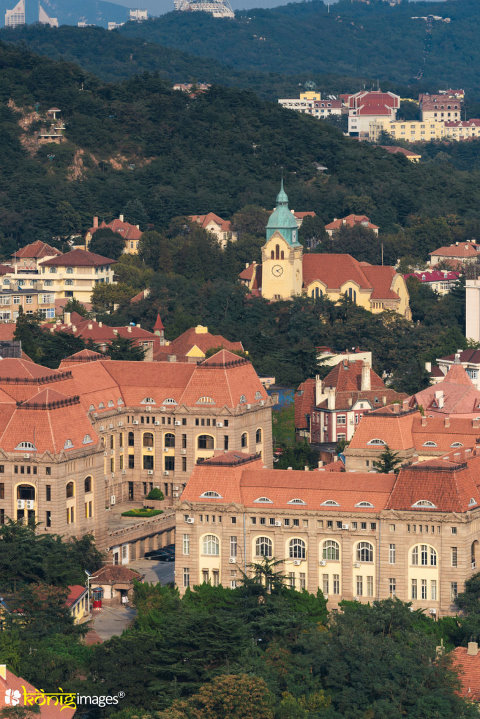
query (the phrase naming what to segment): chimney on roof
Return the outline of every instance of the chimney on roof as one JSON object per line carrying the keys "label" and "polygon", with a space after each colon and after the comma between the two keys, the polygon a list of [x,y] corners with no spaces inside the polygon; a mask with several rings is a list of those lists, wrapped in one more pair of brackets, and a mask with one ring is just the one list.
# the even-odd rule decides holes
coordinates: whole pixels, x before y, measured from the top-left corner
{"label": "chimney on roof", "polygon": [[430,362],[425,362],[425,370],[429,373],[433,372],[432,371],[432,363]]}
{"label": "chimney on roof", "polygon": [[423,416],[421,418],[421,426],[423,427],[427,426],[427,417]]}
{"label": "chimney on roof", "polygon": [[457,353],[455,353],[455,357],[454,362],[456,364],[460,364],[460,354],[457,350]]}
{"label": "chimney on roof", "polygon": [[393,413],[398,414],[399,414],[400,410],[400,405],[398,403],[394,403],[392,407],[393,411]]}
{"label": "chimney on roof", "polygon": [[71,321],[71,313],[67,312],[65,312],[64,315],[64,324],[69,325],[70,325]]}
{"label": "chimney on roof", "polygon": [[102,322],[98,322],[98,325],[100,328],[103,327],[103,323]]}
{"label": "chimney on roof", "polygon": [[134,226],[137,227],[135,228],[139,229],[139,225],[138,224]]}
{"label": "chimney on roof", "polygon": [[132,328],[130,324],[128,327],[127,325],[127,332],[131,333],[132,332]]}
{"label": "chimney on roof", "polygon": [[320,403],[322,395],[322,380],[321,380],[319,375],[316,375],[315,380],[315,404],[317,405]]}
{"label": "chimney on roof", "polygon": [[98,216],[94,216],[93,219],[93,226],[94,228],[98,228]]}
{"label": "chimney on roof", "polygon": [[119,214],[119,220],[122,222],[124,222],[124,216],[123,214]]}
{"label": "chimney on roof", "polygon": [[75,333],[77,331],[77,327],[73,324],[71,326],[73,332]]}
{"label": "chimney on roof", "polygon": [[139,328],[141,328],[141,324],[139,323],[138,322],[136,326]]}
{"label": "chimney on roof", "polygon": [[324,462],[320,460],[319,460],[317,464],[318,469],[322,468],[324,466]]}
{"label": "chimney on roof", "polygon": [[450,427],[450,417],[445,417],[444,422],[445,429],[446,428]]}
{"label": "chimney on roof", "polygon": [[477,418],[472,419],[472,427],[475,428],[480,428],[480,417],[475,417]]}
{"label": "chimney on roof", "polygon": [[327,390],[327,407],[330,411],[331,410],[335,409],[335,398],[336,392],[335,388],[331,387],[330,386]]}
{"label": "chimney on roof", "polygon": [[352,407],[353,403],[353,398],[351,397],[349,398],[348,399],[348,406],[351,407]]}
{"label": "chimney on roof", "polygon": [[309,466],[307,465],[304,466],[304,471],[308,471],[307,472],[309,471]]}
{"label": "chimney on roof", "polygon": [[436,404],[439,409],[442,409],[444,406],[444,394],[443,390],[438,390],[436,391],[435,392],[435,398]]}
{"label": "chimney on roof", "polygon": [[467,647],[467,655],[472,656],[476,656],[478,653],[478,643],[476,642],[468,642]]}
{"label": "chimney on roof", "polygon": [[371,369],[370,364],[366,361],[364,361],[362,366],[361,379],[361,391],[367,391],[371,390]]}
{"label": "chimney on roof", "polygon": [[90,323],[88,325],[88,330],[92,330],[93,329],[93,325],[94,324]]}
{"label": "chimney on roof", "polygon": [[387,397],[385,396],[382,397],[382,402],[383,406],[386,406],[387,402]]}
{"label": "chimney on roof", "polygon": [[113,334],[116,335],[118,335],[118,329],[113,328],[115,329],[113,329]]}

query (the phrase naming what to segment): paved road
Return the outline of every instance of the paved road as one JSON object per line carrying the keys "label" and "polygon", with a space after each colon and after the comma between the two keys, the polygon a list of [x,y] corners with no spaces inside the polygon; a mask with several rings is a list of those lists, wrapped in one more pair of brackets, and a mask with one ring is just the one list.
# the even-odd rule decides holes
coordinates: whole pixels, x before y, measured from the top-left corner
{"label": "paved road", "polygon": [[145,575],[144,581],[155,584],[160,583],[164,585],[174,581],[174,562],[163,562],[148,560],[142,558],[129,563],[129,567]]}
{"label": "paved road", "polygon": [[120,635],[133,621],[136,615],[136,610],[130,607],[116,606],[109,607],[103,606],[101,610],[94,613],[92,628],[103,642],[116,635]]}

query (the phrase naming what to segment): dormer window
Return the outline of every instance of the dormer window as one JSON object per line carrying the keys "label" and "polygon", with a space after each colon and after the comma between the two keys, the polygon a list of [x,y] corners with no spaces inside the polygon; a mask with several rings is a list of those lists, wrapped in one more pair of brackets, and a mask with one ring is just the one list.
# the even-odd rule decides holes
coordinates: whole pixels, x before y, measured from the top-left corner
{"label": "dormer window", "polygon": [[254,503],[262,503],[273,504],[273,501],[270,499],[266,497],[260,497],[256,499],[255,498]]}
{"label": "dormer window", "polygon": [[262,399],[262,394],[261,392],[257,390],[255,393],[255,399],[258,400]]}
{"label": "dormer window", "polygon": [[37,451],[37,450],[35,446],[32,442],[26,441],[21,441],[15,448],[15,450],[22,450]]}
{"label": "dormer window", "polygon": [[222,498],[222,495],[215,491],[210,490],[205,492],[200,495],[200,498]]}
{"label": "dormer window", "polygon": [[473,506],[477,504],[477,501],[473,498],[471,498],[469,502],[469,507]]}
{"label": "dormer window", "polygon": [[463,444],[459,442],[455,442],[450,445],[451,448],[458,448],[463,447]]}
{"label": "dormer window", "polygon": [[163,401],[163,405],[177,405],[177,403],[175,399],[171,398],[167,398]]}
{"label": "dormer window", "polygon": [[199,404],[215,404],[215,403],[214,399],[208,396],[203,396],[199,398],[196,403]]}
{"label": "dormer window", "polygon": [[239,403],[244,404],[242,403],[246,403],[246,396],[242,394],[240,397],[239,402]]}
{"label": "dormer window", "polygon": [[306,505],[306,502],[303,500],[299,498],[295,498],[290,500],[286,503],[293,505]]}
{"label": "dormer window", "polygon": [[111,400],[109,400],[108,403],[108,407],[114,407],[114,402]]}
{"label": "dormer window", "polygon": [[74,447],[73,443],[71,439],[67,439],[64,444],[64,449],[69,449]]}
{"label": "dormer window", "polygon": [[104,403],[101,402],[99,405],[99,409],[104,409],[105,406]]}
{"label": "dormer window", "polygon": [[86,444],[92,443],[93,441],[90,435],[88,434],[86,434],[83,439],[82,443],[85,445]]}
{"label": "dormer window", "polygon": [[120,406],[124,404],[124,402],[122,398],[119,398],[117,401],[117,405]]}
{"label": "dormer window", "polygon": [[151,404],[156,404],[154,398],[150,397],[145,397],[141,402],[141,404],[148,404],[153,405]]}
{"label": "dormer window", "polygon": [[435,442],[431,441],[427,441],[422,445],[425,447],[437,447],[437,444]]}
{"label": "dormer window", "polygon": [[92,403],[89,407],[89,411],[94,411],[95,409],[95,407]]}
{"label": "dormer window", "polygon": [[385,441],[381,439],[376,438],[371,440],[366,444],[371,445],[379,445],[386,446],[386,442]]}
{"label": "dormer window", "polygon": [[435,504],[428,500],[419,500],[413,504],[411,508],[436,508]]}
{"label": "dormer window", "polygon": [[322,506],[340,506],[340,504],[334,500],[327,500],[323,502],[322,501]]}
{"label": "dormer window", "polygon": [[370,502],[366,501],[362,501],[355,504],[355,507],[360,508],[374,508],[374,505]]}

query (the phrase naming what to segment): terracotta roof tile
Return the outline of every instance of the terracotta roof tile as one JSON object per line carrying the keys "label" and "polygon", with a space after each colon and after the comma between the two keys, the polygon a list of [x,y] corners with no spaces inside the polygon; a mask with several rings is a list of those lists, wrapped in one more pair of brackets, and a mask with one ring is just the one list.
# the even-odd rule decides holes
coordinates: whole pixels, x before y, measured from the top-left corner
{"label": "terracotta roof tile", "polygon": [[87,592],[87,588],[85,586],[77,585],[68,586],[69,593],[66,602],[67,606],[70,607],[85,593]]}
{"label": "terracotta roof tile", "polygon": [[21,258],[34,258],[39,259],[46,257],[61,256],[62,254],[59,250],[39,240],[38,240],[21,248],[11,255],[12,257]]}
{"label": "terracotta roof tile", "polygon": [[98,584],[100,585],[120,583],[133,583],[134,579],[139,581],[143,578],[140,573],[125,566],[117,565],[105,565],[91,575],[90,582],[91,586]]}
{"label": "terracotta roof tile", "polygon": [[[190,328],[169,343],[168,347],[162,346],[158,348],[157,353],[166,353],[181,356],[186,356],[195,346],[205,354],[207,350],[222,347],[228,350],[245,351],[241,342],[233,342],[220,335],[214,335],[209,332],[199,332],[194,328]],[[237,360],[239,356],[235,356]]]}
{"label": "terracotta roof tile", "polygon": [[452,667],[458,674],[459,679],[461,683],[461,689],[458,693],[469,701],[480,702],[480,653],[469,655],[467,652],[467,647],[456,647],[451,654],[452,662]]}
{"label": "terracotta roof tile", "polygon": [[367,229],[377,230],[380,228],[371,222],[370,218],[365,215],[359,215],[351,214],[345,217],[337,219],[325,225],[325,230],[335,230],[340,229],[343,225],[351,228],[358,225],[367,227]]}
{"label": "terracotta roof tile", "polygon": [[459,259],[478,257],[480,250],[480,246],[472,242],[460,242],[460,243],[447,246],[443,246],[430,253],[430,255],[446,257],[461,258]]}
{"label": "terracotta roof tile", "polygon": [[66,267],[70,266],[75,267],[89,266],[91,267],[115,264],[116,260],[110,259],[83,249],[75,249],[65,254],[53,258],[42,263],[42,266],[55,266]]}
{"label": "terracotta roof tile", "polygon": [[213,222],[218,225],[223,232],[231,232],[231,222],[223,219],[214,213],[210,212],[204,215],[192,215],[188,218],[193,222],[195,222],[205,229],[209,223]]}
{"label": "terracotta roof tile", "polygon": [[300,384],[295,394],[294,402],[295,408],[295,429],[307,429],[308,427],[307,415],[311,415],[312,409],[315,404],[315,380],[310,378]]}

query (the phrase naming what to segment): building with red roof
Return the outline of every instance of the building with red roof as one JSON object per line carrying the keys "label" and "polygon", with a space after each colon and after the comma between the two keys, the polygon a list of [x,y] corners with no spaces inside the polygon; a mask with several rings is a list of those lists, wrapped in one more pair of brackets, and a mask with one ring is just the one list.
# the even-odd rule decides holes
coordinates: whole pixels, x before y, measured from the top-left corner
{"label": "building with red roof", "polygon": [[446,263],[454,269],[460,269],[465,265],[477,261],[480,250],[480,245],[473,241],[457,242],[449,246],[443,246],[430,253],[430,263],[433,267],[440,262]]}
{"label": "building with red roof", "polygon": [[89,602],[89,592],[87,587],[80,585],[70,585],[68,588],[68,595],[66,600],[66,604],[69,610],[75,624],[79,624],[83,623],[91,618]]}
{"label": "building with red roof", "polygon": [[48,287],[50,292],[54,292],[58,299],[69,299],[73,298],[84,303],[90,303],[92,291],[98,283],[112,284],[114,280],[113,266],[116,261],[88,251],[83,249],[75,249],[64,254],[42,261],[41,266],[41,280],[44,288]]}
{"label": "building with red roof", "polygon": [[383,92],[378,90],[376,91],[361,91],[349,96],[348,101],[348,134],[355,137],[368,136],[371,123],[381,120],[395,121],[398,108],[400,107],[400,97],[392,92]]}
{"label": "building with red roof", "polygon": [[453,417],[462,417],[474,419],[480,415],[480,391],[475,387],[461,363],[453,363],[443,380],[413,395],[409,401],[412,407],[422,406],[425,413]]}
{"label": "building with red roof", "polygon": [[448,270],[433,270],[429,271],[421,271],[408,273],[404,275],[405,280],[411,277],[416,279],[422,284],[429,286],[433,291],[440,295],[445,295],[456,285],[461,276],[460,271]]}
{"label": "building with red roof", "polygon": [[359,262],[348,254],[329,254],[303,253],[303,247],[298,241],[298,226],[288,207],[288,198],[284,190],[283,181],[277,199],[277,206],[269,219],[266,230],[267,241],[262,248],[262,263],[249,265],[240,273],[239,279],[249,290],[251,295],[261,296],[269,300],[285,300],[304,294],[314,299],[326,296],[335,302],[347,297],[353,302],[374,313],[392,310],[410,319],[409,297],[404,278],[390,266],[375,266],[365,262]]}
{"label": "building with red roof", "polygon": [[419,96],[419,106],[421,113],[421,121],[433,120],[437,122],[442,122],[460,121],[463,105],[463,97],[448,92],[436,94],[421,93]]}
{"label": "building with red roof", "polygon": [[229,242],[237,241],[237,234],[232,229],[232,222],[225,220],[212,212],[210,212],[204,215],[193,215],[189,216],[189,220],[198,224],[204,229],[215,236],[220,246],[224,249]]}
{"label": "building with red roof", "polygon": [[440,358],[435,359],[437,364],[432,367],[432,363],[426,362],[426,370],[431,374],[431,384],[436,384],[444,379],[451,367],[455,364],[461,364],[475,387],[480,390],[480,350],[469,348],[464,350],[458,349],[456,353]]}
{"label": "building with red roof", "polygon": [[374,225],[366,215],[359,215],[351,214],[343,218],[338,219],[336,218],[331,222],[325,225],[325,230],[330,237],[332,237],[343,227],[352,228],[356,226],[364,227],[366,229],[371,230],[374,234],[378,236],[379,228],[378,226]]}
{"label": "building with red roof", "polygon": [[478,703],[480,702],[480,657],[478,643],[473,641],[468,643],[467,647],[456,647],[450,654],[453,670],[457,673],[461,686],[458,693],[468,701]]}
{"label": "building with red roof", "polygon": [[[164,360],[173,361],[190,361],[197,362],[206,358],[206,352],[222,348],[234,352],[245,352],[241,342],[233,342],[220,335],[214,335],[208,331],[208,327],[199,325],[189,329],[170,342],[159,345],[154,354],[154,359],[160,361]],[[158,332],[163,332],[159,328]]]}
{"label": "building with red roof", "polygon": [[386,387],[383,381],[372,369],[368,362],[343,360],[336,365],[322,381],[318,375],[315,380],[309,379],[300,385],[295,395],[295,429],[297,435],[307,437],[308,441],[315,444],[336,443],[342,440],[348,442],[352,439],[357,426],[365,413],[396,401],[401,401],[407,396]]}
{"label": "building with red roof", "polygon": [[395,154],[404,155],[409,161],[414,162],[419,162],[421,158],[421,154],[418,153],[400,146],[379,146],[384,150],[390,154]]}
{"label": "building with red roof", "polygon": [[480,513],[480,458],[474,450],[466,449],[401,469],[398,475],[361,472],[274,470],[264,468],[260,459],[248,455],[219,463],[216,457],[196,466],[176,510],[176,582],[180,592],[203,581],[235,587],[251,564],[266,558],[281,560],[280,569],[290,587],[314,593],[320,588],[328,600],[328,608],[337,607],[342,600],[356,600],[365,603],[394,596],[435,617],[456,613],[455,598],[463,590],[465,581],[476,571],[478,556],[477,524]]}
{"label": "building with red roof", "polygon": [[94,234],[98,229],[109,229],[120,235],[124,238],[125,244],[123,252],[126,254],[138,254],[138,245],[142,235],[143,234],[138,225],[134,225],[124,221],[124,215],[120,213],[119,217],[108,223],[102,221],[99,225],[99,219],[96,215],[93,219],[93,223],[92,227],[88,229],[85,238],[85,249],[88,249],[89,245]]}

